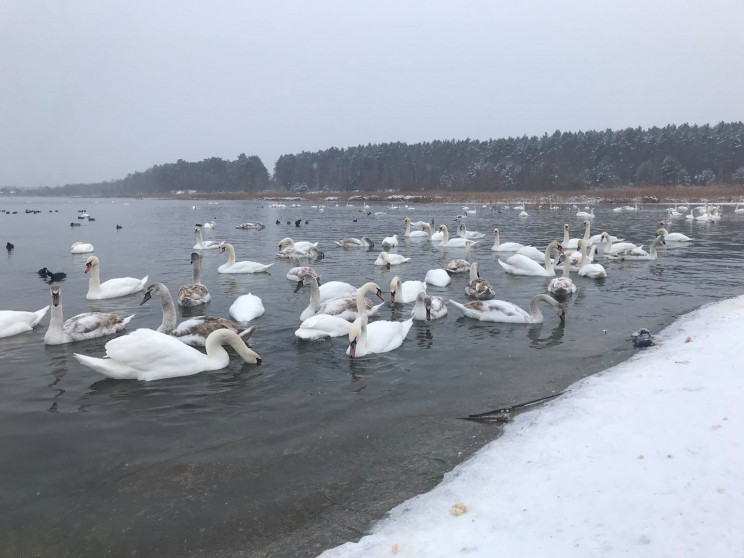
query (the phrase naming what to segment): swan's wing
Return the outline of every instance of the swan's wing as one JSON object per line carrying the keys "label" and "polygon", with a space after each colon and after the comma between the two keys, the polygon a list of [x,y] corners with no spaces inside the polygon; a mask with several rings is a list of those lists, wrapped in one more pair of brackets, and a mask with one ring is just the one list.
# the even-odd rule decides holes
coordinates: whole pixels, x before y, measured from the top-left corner
{"label": "swan's wing", "polygon": [[412,325],[412,318],[402,322],[385,321],[381,320],[367,324],[367,346],[368,352],[377,353],[383,353],[391,351],[399,347],[402,343]]}
{"label": "swan's wing", "polygon": [[349,331],[351,327],[351,323],[337,316],[322,314],[313,316],[302,323],[299,329],[295,331],[295,335],[299,338],[308,340],[317,339],[328,336],[333,337],[348,335]]}
{"label": "swan's wing", "polygon": [[509,273],[520,275],[536,275],[545,273],[545,269],[539,264],[537,262],[522,254],[516,254],[509,257],[504,263],[502,260],[498,260],[500,265]]}
{"label": "swan's wing", "polygon": [[201,284],[191,284],[185,285],[178,290],[178,300],[205,300],[207,296],[211,297],[207,287]]}
{"label": "swan's wing", "polygon": [[63,326],[63,330],[71,336],[79,338],[90,338],[112,334],[123,329],[128,321],[118,315],[111,313],[104,313],[93,312],[89,313],[83,313],[66,320]]}
{"label": "swan's wing", "polygon": [[125,277],[123,278],[117,278],[106,281],[100,285],[100,290],[108,296],[130,294],[144,289],[144,284],[148,277],[142,279],[138,279],[130,277]]}

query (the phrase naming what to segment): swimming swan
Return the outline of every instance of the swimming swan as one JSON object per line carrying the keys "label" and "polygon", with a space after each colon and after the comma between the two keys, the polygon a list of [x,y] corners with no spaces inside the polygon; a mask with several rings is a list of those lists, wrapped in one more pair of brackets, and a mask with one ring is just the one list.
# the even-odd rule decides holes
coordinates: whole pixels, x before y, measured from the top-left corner
{"label": "swimming swan", "polygon": [[418,294],[413,308],[411,314],[413,320],[422,321],[428,321],[444,317],[448,312],[447,308],[442,298],[429,295],[423,291]]}
{"label": "swimming swan", "polygon": [[560,256],[564,259],[563,264],[563,275],[560,277],[553,278],[548,285],[547,289],[550,294],[558,296],[566,296],[576,292],[576,286],[570,277],[571,266],[565,261],[566,255]]}
{"label": "swimming swan", "polygon": [[520,249],[524,247],[524,245],[519,243],[514,242],[510,242],[500,243],[499,230],[500,229],[496,228],[494,230],[494,235],[495,239],[491,251],[498,252],[515,252]]}
{"label": "swimming swan", "polygon": [[407,258],[399,254],[390,254],[383,251],[378,256],[373,265],[383,266],[387,266],[389,269],[391,265],[398,265],[402,263],[405,263],[411,260],[411,258]]}
{"label": "swimming swan", "polygon": [[557,314],[562,323],[565,322],[565,312],[554,298],[545,294],[538,294],[530,300],[529,313],[512,303],[500,300],[474,301],[465,304],[461,304],[451,300],[449,301],[462,311],[465,316],[482,321],[510,323],[534,324],[543,322],[544,318],[537,303],[543,301],[549,304]]}
{"label": "swimming swan", "polygon": [[218,273],[228,274],[249,273],[258,273],[267,272],[268,270],[273,264],[263,264],[251,261],[245,261],[235,262],[235,251],[233,246],[230,243],[222,245],[220,253],[228,252],[228,262],[218,267]]}
{"label": "swimming swan", "polygon": [[442,232],[443,236],[441,243],[439,245],[443,247],[462,247],[469,248],[477,244],[479,241],[473,241],[458,237],[450,239],[447,227],[444,224],[439,226],[439,231]]}
{"label": "swimming swan", "polygon": [[395,276],[390,283],[390,288],[391,296],[390,300],[391,304],[396,302],[401,303],[405,303],[414,302],[419,292],[426,292],[427,285],[423,282],[415,280],[411,280],[402,282],[398,276]]}
{"label": "swimming swan", "polygon": [[82,313],[64,321],[60,287],[55,285],[50,290],[52,297],[52,307],[50,323],[44,337],[44,343],[48,345],[55,345],[96,338],[114,334],[124,329],[134,316],[134,314],[124,318],[116,314],[94,312]]}
{"label": "swimming swan", "polygon": [[189,307],[207,303],[211,301],[211,295],[206,286],[201,283],[200,279],[202,255],[197,252],[192,252],[191,256],[192,274],[192,284],[183,285],[178,293],[177,298],[179,306]]}
{"label": "swimming swan", "polygon": [[0,338],[7,337],[30,331],[37,325],[48,311],[49,305],[35,312],[4,310],[0,312]]}
{"label": "swimming swan", "polygon": [[670,233],[667,229],[662,227],[656,231],[657,235],[662,234],[666,242],[688,242],[693,241],[693,239],[681,233]]}
{"label": "swimming swan", "polygon": [[201,225],[197,224],[195,228],[195,234],[197,242],[192,249],[206,250],[213,249],[218,249],[222,247],[225,243],[225,241],[211,241],[213,240],[204,241],[202,237],[201,230]]}
{"label": "swimming swan", "polygon": [[447,265],[446,269],[447,273],[456,275],[463,273],[468,273],[470,269],[470,264],[467,260],[461,259],[452,259]]}
{"label": "swimming swan", "polygon": [[88,292],[86,296],[86,300],[97,300],[113,298],[129,295],[143,290],[147,282],[148,276],[146,276],[142,279],[138,279],[129,277],[111,279],[100,284],[100,278],[99,259],[95,256],[89,256],[86,262],[85,273],[91,272]]}
{"label": "swimming swan", "polygon": [[[311,290],[310,303],[300,315],[300,320],[304,321],[316,314],[325,314],[338,316],[348,321],[353,321],[358,315],[358,309],[359,305],[364,305],[364,308],[372,315],[376,314],[379,309],[382,305],[373,306],[372,302],[365,298],[366,291],[358,289],[354,295],[344,295],[332,298],[321,300],[321,293],[316,280],[312,277],[307,277],[302,283],[310,286]],[[381,292],[375,293],[384,303],[384,299]]]}
{"label": "swimming swan", "polygon": [[342,247],[362,247],[370,249],[374,248],[374,242],[370,239],[365,236],[360,239],[356,238],[345,238],[339,241],[335,241],[335,244]]}
{"label": "swimming swan", "polygon": [[416,238],[421,239],[425,238],[429,238],[430,234],[425,231],[426,230],[411,231],[411,220],[407,217],[404,222],[406,226],[405,237]]}
{"label": "swimming swan", "polygon": [[457,235],[458,237],[467,239],[468,240],[478,240],[484,237],[486,234],[476,231],[468,231],[465,223],[460,223],[458,226]]}
{"label": "swimming swan", "polygon": [[81,242],[76,242],[71,245],[70,253],[74,254],[78,254],[94,252],[94,247],[92,244]]}
{"label": "swimming swan", "polygon": [[397,234],[395,234],[390,237],[385,237],[382,242],[382,246],[387,248],[392,247],[397,247],[399,243],[398,240]]}
{"label": "swimming swan", "polygon": [[442,269],[432,269],[427,271],[424,281],[427,284],[439,287],[444,287],[450,284],[451,280],[450,274],[446,270]]}
{"label": "swimming swan", "polygon": [[[346,352],[352,358],[364,356],[370,354],[388,352],[400,347],[412,325],[413,318],[400,322],[379,320],[371,324],[368,323],[368,314],[360,304],[358,308],[358,316],[352,325],[349,332],[349,346]],[[367,283],[360,290],[361,296],[368,291],[374,291],[381,292],[378,286],[374,283]]]}
{"label": "swimming swan", "polygon": [[318,242],[313,243],[308,241],[299,241],[295,242],[292,238],[288,237],[284,237],[279,243],[279,251],[280,253],[287,249],[291,249],[300,252],[304,253],[308,256],[313,248],[317,248]]}
{"label": "swimming swan", "polygon": [[592,245],[591,249],[588,256],[586,252],[586,245],[583,241],[579,243],[582,256],[578,271],[579,276],[597,279],[606,278],[607,274],[605,269],[600,263],[590,263],[590,257],[592,260],[597,248],[597,244]]}
{"label": "swimming swan", "polygon": [[479,265],[477,262],[473,262],[470,267],[470,280],[465,289],[466,295],[471,298],[480,300],[491,299],[495,295],[495,291],[487,280],[480,278],[478,268],[479,270]]}
{"label": "swimming swan", "polygon": [[666,245],[663,234],[658,234],[651,244],[648,252],[640,248],[636,248],[632,250],[617,251],[610,255],[610,258],[625,261],[648,261],[657,259],[657,247],[659,244]]}
{"label": "swimming swan", "polygon": [[132,333],[109,341],[105,344],[106,358],[96,358],[80,354],[73,353],[80,363],[93,369],[110,378],[148,381],[193,375],[203,371],[218,370],[228,366],[230,358],[223,345],[228,343],[247,364],[261,364],[261,357],[248,347],[235,332],[225,329],[213,331],[206,340],[206,355],[168,335],[148,329],[139,329]]}
{"label": "swimming swan", "polygon": [[314,276],[319,283],[320,277],[311,267],[307,266],[301,266],[298,258],[293,258],[293,263],[294,267],[289,270],[286,277],[290,280],[300,282],[307,276]]}
{"label": "swimming swan", "polygon": [[340,317],[326,314],[318,314],[310,317],[302,322],[300,326],[295,332],[295,336],[304,340],[315,340],[327,337],[340,337],[348,334],[352,324],[348,321]]}
{"label": "swimming swan", "polygon": [[539,276],[555,276],[555,271],[552,266],[550,255],[553,250],[558,250],[559,253],[563,253],[562,247],[557,241],[553,241],[547,247],[544,254],[544,267],[528,257],[522,254],[514,254],[505,261],[499,259],[498,262],[504,270],[508,273],[516,275]]}

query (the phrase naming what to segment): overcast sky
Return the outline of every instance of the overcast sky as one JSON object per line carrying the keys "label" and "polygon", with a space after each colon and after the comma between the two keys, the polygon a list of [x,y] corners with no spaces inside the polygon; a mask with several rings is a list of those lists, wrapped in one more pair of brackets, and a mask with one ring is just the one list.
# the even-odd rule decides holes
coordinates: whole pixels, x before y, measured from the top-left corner
{"label": "overcast sky", "polygon": [[234,159],[241,153],[260,156],[270,173],[281,154],[390,141],[418,142],[439,139],[482,139],[580,130],[744,120],[744,0],[658,1],[549,0],[427,1],[215,1],[1,0],[0,5],[0,185],[34,186],[109,180],[161,163],[217,157]]}

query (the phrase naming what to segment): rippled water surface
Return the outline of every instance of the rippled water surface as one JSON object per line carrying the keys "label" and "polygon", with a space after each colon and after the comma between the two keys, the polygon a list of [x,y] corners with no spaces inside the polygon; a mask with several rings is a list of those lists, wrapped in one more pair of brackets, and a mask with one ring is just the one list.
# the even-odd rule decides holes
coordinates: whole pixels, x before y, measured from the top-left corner
{"label": "rippled water surface", "polygon": [[[459,420],[464,416],[541,397],[632,355],[629,334],[643,326],[656,332],[676,316],[711,301],[742,294],[743,217],[727,208],[720,223],[702,224],[676,219],[674,229],[696,239],[689,245],[667,245],[656,262],[609,262],[604,282],[573,276],[579,291],[563,303],[568,318],[563,326],[549,309],[543,326],[482,323],[463,318],[454,306],[443,320],[415,324],[399,350],[349,361],[346,338],[301,343],[293,335],[310,294],[285,278],[290,265],[275,258],[280,238],[317,241],[327,257],[313,265],[324,281],[377,282],[387,294],[392,276],[413,280],[459,256],[477,262],[499,297],[527,308],[531,296],[544,291],[549,279],[506,276],[490,250],[494,225],[499,227],[502,239],[543,246],[561,236],[564,222],[580,237],[581,223],[573,209],[537,212],[520,219],[515,210],[480,208],[467,218],[468,228],[489,234],[470,252],[403,239],[404,217],[451,225],[462,207],[443,205],[396,209],[373,203],[372,213],[332,202],[321,212],[303,201],[301,208],[272,208],[268,202],[193,202],[187,201],[0,199],[0,207],[19,214],[2,214],[4,239],[16,245],[0,264],[1,309],[36,310],[50,303],[49,288],[35,272],[43,266],[69,275],[62,285],[65,317],[92,310],[137,314],[130,328],[159,326],[161,305],[151,302],[139,307],[141,294],[104,301],[86,302],[85,255],[70,255],[69,246],[77,240],[94,243],[101,265],[101,280],[131,275],[165,283],[173,293],[190,281],[194,223],[214,219],[218,227],[204,238],[231,241],[239,258],[274,264],[269,274],[223,275],[216,268],[227,259],[215,252],[205,252],[202,279],[213,295],[207,314],[228,317],[228,308],[238,296],[250,292],[262,298],[266,310],[250,343],[265,361],[262,366],[244,365],[235,357],[226,370],[149,383],[107,380],[76,362],[72,352],[103,356],[106,338],[48,348],[42,343],[48,317],[32,332],[0,340],[0,420],[3,451],[0,455],[0,532],[8,555],[69,555],[256,556],[311,555],[357,536],[390,507],[438,482],[444,473],[498,434],[497,427]],[[649,246],[665,208],[652,206],[630,213],[612,213],[609,207],[597,207],[592,233],[606,231]],[[402,239],[398,251],[413,260],[389,271],[372,265],[378,252],[336,248],[332,240],[368,234],[376,243],[396,231]],[[429,287],[430,293],[465,302],[466,277],[456,277],[448,288]],[[382,319],[406,319],[412,306],[387,304],[381,310]],[[242,231],[233,227],[244,221],[263,221],[267,229]],[[97,219],[73,228],[78,209],[85,209]]]}

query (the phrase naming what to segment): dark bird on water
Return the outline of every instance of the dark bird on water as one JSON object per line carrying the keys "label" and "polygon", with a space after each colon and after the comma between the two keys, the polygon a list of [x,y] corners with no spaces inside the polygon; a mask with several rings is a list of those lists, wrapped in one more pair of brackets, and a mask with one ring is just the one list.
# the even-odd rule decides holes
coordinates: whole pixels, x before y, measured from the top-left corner
{"label": "dark bird on water", "polygon": [[66,278],[66,273],[62,272],[58,272],[54,273],[48,270],[47,270],[46,274],[49,278],[50,283],[54,282],[58,282]]}
{"label": "dark bird on water", "polygon": [[8,242],[6,242],[6,250],[10,251],[14,249],[14,245],[12,243]]}
{"label": "dark bird on water", "polygon": [[280,222],[277,218],[276,223],[278,226],[280,223]]}
{"label": "dark bird on water", "polygon": [[301,223],[301,221],[303,220],[299,219],[295,221],[295,225],[296,227],[300,227]]}
{"label": "dark bird on water", "polygon": [[81,226],[81,224],[79,223],[71,222],[70,225],[72,227]]}
{"label": "dark bird on water", "polygon": [[309,220],[305,220],[305,223],[303,224],[307,224],[305,225],[309,224]]}
{"label": "dark bird on water", "polygon": [[117,224],[116,226],[116,230],[122,229],[123,228],[122,226]]}

